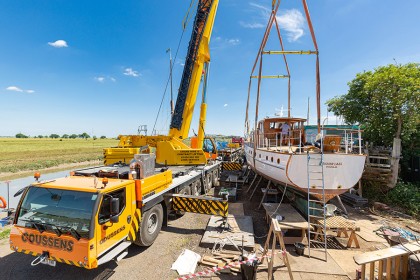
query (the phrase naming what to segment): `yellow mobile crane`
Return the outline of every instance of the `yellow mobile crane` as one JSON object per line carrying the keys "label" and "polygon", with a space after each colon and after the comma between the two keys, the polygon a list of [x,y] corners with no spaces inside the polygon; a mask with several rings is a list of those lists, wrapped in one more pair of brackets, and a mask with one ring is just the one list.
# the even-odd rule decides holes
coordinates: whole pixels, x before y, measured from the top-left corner
{"label": "yellow mobile crane", "polygon": [[[142,149],[149,151],[148,147],[156,147],[156,162],[165,165],[198,165],[207,163],[207,158],[204,151],[202,150],[204,138],[204,130],[206,119],[207,104],[205,103],[206,77],[210,60],[209,44],[216,14],[218,4],[218,0],[206,1],[199,1],[197,13],[193,27],[192,35],[189,43],[187,55],[174,111],[171,121],[170,128],[168,135],[147,136],[139,135],[120,135],[118,147],[114,148],[109,148],[104,150],[104,161],[106,165],[118,162],[128,162],[133,158],[133,154],[140,153]],[[204,72],[203,97],[200,109],[200,114],[197,139],[193,149],[181,141],[187,138],[189,132],[201,79]],[[216,149],[215,141],[212,141],[213,148]]]}
{"label": "yellow mobile crane", "polygon": [[[133,243],[142,246],[150,246],[157,237],[163,225],[167,225],[168,213],[176,211],[184,211],[227,216],[228,205],[226,199],[197,197],[207,191],[217,181],[220,165],[217,161],[204,165],[190,166],[194,164],[207,162],[201,149],[191,149],[180,141],[187,136],[203,64],[209,61],[208,44],[219,0],[199,0],[195,21],[182,83],[170,129],[169,136],[129,136],[121,137],[121,149],[148,145],[156,148],[156,154],[136,154],[128,166],[122,164],[90,168],[74,171],[67,177],[44,181],[39,181],[40,174],[35,174],[36,182],[20,190],[15,196],[22,195],[17,208],[10,235],[10,248],[16,252],[34,255],[33,266],[40,263],[55,266],[56,261],[89,269],[95,268],[111,260],[120,260],[126,256],[128,247]],[[205,120],[205,105],[201,106],[201,129]],[[110,148],[107,155],[112,155],[116,150]],[[166,164],[164,167],[155,166],[156,162]]]}

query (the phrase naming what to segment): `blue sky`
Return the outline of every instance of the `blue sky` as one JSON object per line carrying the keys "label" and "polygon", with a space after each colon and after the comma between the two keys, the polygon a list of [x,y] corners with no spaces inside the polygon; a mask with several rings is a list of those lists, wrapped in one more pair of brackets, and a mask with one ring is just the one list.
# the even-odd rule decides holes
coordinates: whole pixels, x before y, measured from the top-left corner
{"label": "blue sky", "polygon": [[[146,124],[151,132],[169,75],[169,55],[165,52],[170,47],[174,57],[182,31],[182,22],[191,0],[133,1],[41,1],[1,0],[0,5],[0,117],[0,136],[12,136],[19,132],[29,135],[69,134],[86,132],[92,135],[113,137],[119,134],[134,134],[140,124]],[[420,0],[397,1],[383,0],[307,0],[320,52],[322,102],[347,91],[347,83],[359,72],[392,63],[420,62]],[[250,71],[262,38],[271,1],[220,0],[210,46],[211,62],[207,97],[208,109],[206,132],[210,134],[243,135],[246,100]],[[315,121],[314,56],[288,57],[292,75],[292,115],[305,117],[310,96],[310,123]],[[313,49],[300,1],[283,0],[278,15],[286,50],[306,50]],[[287,104],[285,81],[270,81],[263,84],[260,116],[272,115]],[[173,85],[175,94],[179,85],[191,30],[189,26],[185,31],[174,67]],[[285,74],[284,65],[278,56],[264,58],[264,74]],[[168,91],[155,129],[164,133],[170,124]],[[275,34],[273,31],[266,50],[279,50]],[[197,120],[195,116],[191,128],[197,131]],[[321,115],[326,116],[325,105]],[[335,123],[334,118],[330,116],[330,123]]]}

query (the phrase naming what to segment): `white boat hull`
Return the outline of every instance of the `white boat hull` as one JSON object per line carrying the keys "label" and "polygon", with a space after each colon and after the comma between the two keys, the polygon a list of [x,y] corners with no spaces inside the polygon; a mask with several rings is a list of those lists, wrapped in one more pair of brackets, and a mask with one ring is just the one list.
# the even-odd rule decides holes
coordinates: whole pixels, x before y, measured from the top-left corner
{"label": "white boat hull", "polygon": [[[257,149],[254,156],[254,149],[252,145],[246,144],[245,149],[246,159],[249,166],[260,175],[274,182],[294,187],[303,192],[307,192],[308,186],[307,157],[307,153],[288,153],[266,150],[268,149]],[[366,156],[357,154],[331,153],[324,153],[323,160],[324,186],[325,193],[328,199],[345,192],[357,184],[361,177],[363,172]],[[311,186],[311,192],[322,192],[322,186]]]}

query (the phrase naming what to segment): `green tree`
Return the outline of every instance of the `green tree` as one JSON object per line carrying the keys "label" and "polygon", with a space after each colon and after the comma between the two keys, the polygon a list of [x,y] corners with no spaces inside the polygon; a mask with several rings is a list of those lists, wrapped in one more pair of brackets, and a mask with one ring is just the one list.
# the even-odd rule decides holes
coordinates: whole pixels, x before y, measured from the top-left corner
{"label": "green tree", "polygon": [[67,139],[69,138],[69,135],[68,134],[64,134],[63,133],[62,138]]}
{"label": "green tree", "polygon": [[53,139],[54,139],[61,137],[57,134],[51,134],[49,137]]}
{"label": "green tree", "polygon": [[19,133],[14,136],[17,138],[28,138],[28,136],[21,133]]}
{"label": "green tree", "polygon": [[364,138],[378,145],[385,145],[390,146],[393,142],[393,138],[401,139],[403,147],[413,145],[412,140],[418,138],[420,123],[420,64],[416,63],[409,63],[404,65],[389,65],[376,68],[373,72],[369,71],[357,74],[355,79],[348,83],[349,87],[348,93],[340,96],[335,97],[327,101],[328,110],[334,112],[335,115],[342,116],[347,123],[352,124],[360,124],[365,134]]}
{"label": "green tree", "polygon": [[44,138],[44,136],[42,135],[38,135],[38,138]]}
{"label": "green tree", "polygon": [[88,140],[86,139],[90,138],[90,135],[85,132],[81,134],[79,134],[79,138],[82,138]]}
{"label": "green tree", "polygon": [[76,139],[78,136],[79,135],[73,134],[72,134],[68,137],[71,139]]}
{"label": "green tree", "polygon": [[106,139],[106,136],[101,136],[100,139]]}

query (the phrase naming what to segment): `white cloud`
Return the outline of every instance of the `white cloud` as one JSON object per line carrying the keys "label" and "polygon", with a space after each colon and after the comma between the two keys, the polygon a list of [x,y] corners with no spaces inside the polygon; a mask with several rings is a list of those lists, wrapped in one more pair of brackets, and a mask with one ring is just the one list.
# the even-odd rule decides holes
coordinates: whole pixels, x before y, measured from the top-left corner
{"label": "white cloud", "polygon": [[228,106],[227,102],[225,105],[224,103],[224,107],[227,107]]}
{"label": "white cloud", "polygon": [[[292,9],[290,10],[279,10],[278,14],[276,17],[278,24],[279,22],[280,29],[286,31],[287,40],[290,42],[298,41],[297,40],[304,35],[304,29],[306,20],[302,13],[296,9]],[[239,22],[242,27],[251,29],[260,28],[264,28],[268,21],[271,11],[270,9],[264,6],[254,3],[250,3],[251,6],[255,8],[260,14],[260,18],[258,21],[250,23],[241,21]]]}
{"label": "white cloud", "polygon": [[35,91],[31,89],[27,90],[22,89],[16,86],[10,86],[5,89],[9,91],[19,92],[34,93]]}
{"label": "white cloud", "polygon": [[227,40],[228,44],[233,45],[238,45],[240,42],[240,40],[236,38],[232,39],[229,39]]}
{"label": "white cloud", "polygon": [[67,42],[63,40],[58,40],[54,42],[48,42],[48,46],[49,45],[56,48],[61,48],[68,47]]}
{"label": "white cloud", "polygon": [[283,14],[279,16],[276,17],[277,20],[281,28],[285,30],[289,42],[292,42],[297,40],[304,35],[305,18],[299,10],[293,9],[291,10],[285,10]]}
{"label": "white cloud", "polygon": [[140,73],[136,71],[131,68],[127,68],[125,69],[123,74],[127,76],[137,77],[140,76]]}
{"label": "white cloud", "polygon": [[239,22],[242,27],[252,29],[257,29],[264,28],[265,26],[264,24],[260,23],[248,23],[241,21]]}
{"label": "white cloud", "polygon": [[94,80],[98,82],[103,83],[105,81],[105,77],[101,76],[97,77],[94,77]]}
{"label": "white cloud", "polygon": [[19,92],[23,92],[23,90],[18,87],[14,86],[10,86],[6,88],[6,90],[11,91]]}
{"label": "white cloud", "polygon": [[219,36],[213,39],[213,49],[219,49],[223,48],[227,46],[235,46],[239,44],[240,44],[240,40],[237,38],[233,38],[227,39],[229,38],[223,38]]}

